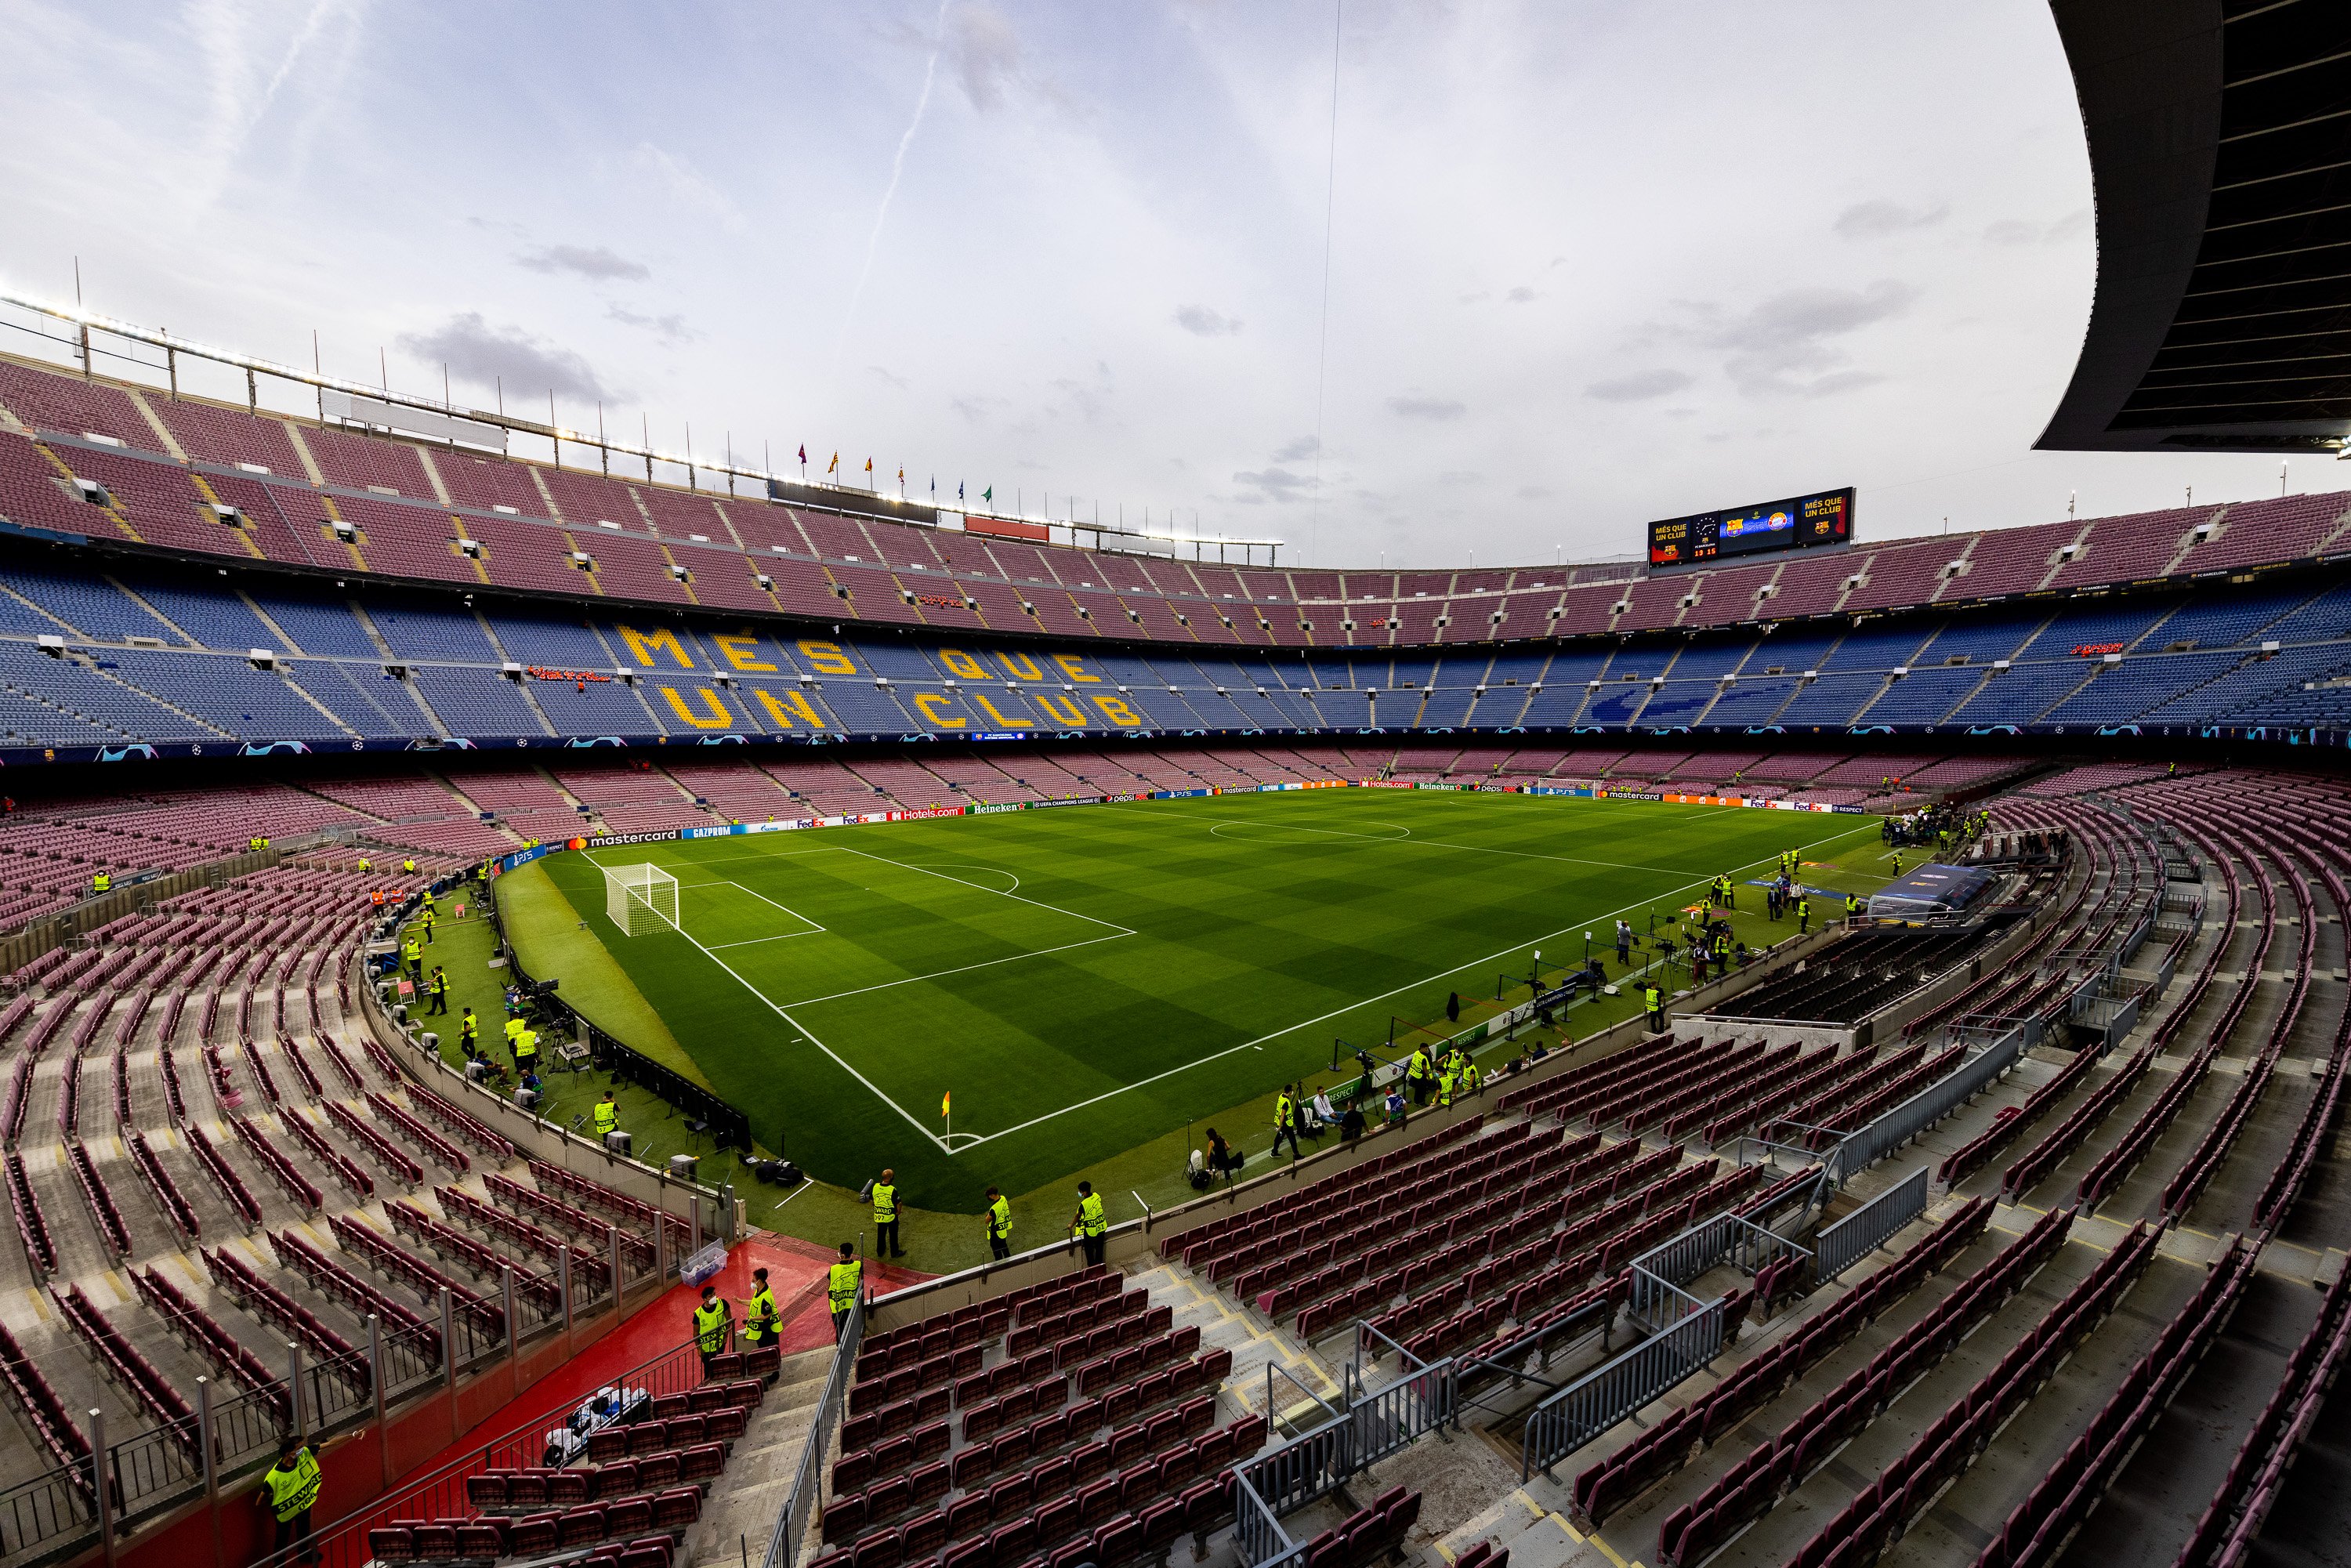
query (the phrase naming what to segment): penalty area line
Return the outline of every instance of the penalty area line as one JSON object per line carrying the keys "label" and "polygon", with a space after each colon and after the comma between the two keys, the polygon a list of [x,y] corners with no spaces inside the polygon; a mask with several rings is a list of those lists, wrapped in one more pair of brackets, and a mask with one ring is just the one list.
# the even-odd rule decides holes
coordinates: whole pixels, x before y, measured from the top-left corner
{"label": "penalty area line", "polygon": [[[680,927],[673,927],[678,934],[833,1061],[881,1102],[898,1113],[914,1131],[946,1154],[953,1153],[945,1141],[893,1100],[780,1005],[777,1003],[705,945]],[[590,857],[591,863],[602,864]]]}

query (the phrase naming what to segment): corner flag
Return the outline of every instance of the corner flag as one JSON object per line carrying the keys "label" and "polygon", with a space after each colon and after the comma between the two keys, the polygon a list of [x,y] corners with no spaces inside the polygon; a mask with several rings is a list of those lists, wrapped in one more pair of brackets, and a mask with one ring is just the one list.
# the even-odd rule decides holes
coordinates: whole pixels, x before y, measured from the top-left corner
{"label": "corner flag", "polygon": [[950,1113],[951,1092],[943,1092],[942,1104],[942,1113],[943,1118]]}

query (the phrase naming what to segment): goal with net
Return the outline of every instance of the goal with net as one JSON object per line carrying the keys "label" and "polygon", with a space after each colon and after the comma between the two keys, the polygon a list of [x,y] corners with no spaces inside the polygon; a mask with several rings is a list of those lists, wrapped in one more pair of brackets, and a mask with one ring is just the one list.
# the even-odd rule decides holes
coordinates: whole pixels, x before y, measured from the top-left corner
{"label": "goal with net", "polygon": [[602,867],[607,894],[606,910],[608,916],[624,936],[645,935],[662,928],[678,929],[678,883],[674,875],[652,863],[640,863]]}

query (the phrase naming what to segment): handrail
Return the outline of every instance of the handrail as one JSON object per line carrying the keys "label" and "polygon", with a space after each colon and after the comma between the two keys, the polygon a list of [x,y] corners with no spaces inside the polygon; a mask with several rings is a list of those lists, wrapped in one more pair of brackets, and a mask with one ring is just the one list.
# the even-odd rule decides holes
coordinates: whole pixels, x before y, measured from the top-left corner
{"label": "handrail", "polygon": [[861,1293],[841,1327],[826,1386],[811,1417],[810,1430],[793,1485],[769,1536],[763,1568],[793,1568],[810,1516],[822,1490],[825,1462],[831,1435],[844,1404],[848,1376],[856,1361],[864,1333],[866,1302]]}
{"label": "handrail", "polygon": [[[581,1402],[576,1397],[548,1406],[543,1413],[481,1444],[469,1443],[466,1453],[319,1528],[309,1542],[256,1557],[246,1568],[282,1568],[305,1550],[326,1553],[326,1568],[362,1568],[369,1559],[365,1531],[438,1491],[443,1499],[424,1511],[432,1517],[448,1517],[465,1511],[463,1479],[505,1461],[521,1469],[538,1466],[543,1456],[542,1437],[550,1426],[561,1424]],[[643,1387],[649,1396],[674,1390],[653,1385],[682,1381],[685,1386],[698,1386],[704,1378],[698,1345],[692,1340],[613,1378],[612,1384],[624,1389]],[[680,1367],[691,1373],[690,1380],[674,1376]]]}

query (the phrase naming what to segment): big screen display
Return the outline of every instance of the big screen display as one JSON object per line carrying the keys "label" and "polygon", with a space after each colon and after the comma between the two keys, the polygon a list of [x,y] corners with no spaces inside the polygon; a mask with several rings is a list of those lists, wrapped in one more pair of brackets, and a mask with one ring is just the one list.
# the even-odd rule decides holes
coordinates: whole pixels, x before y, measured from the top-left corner
{"label": "big screen display", "polygon": [[1851,540],[1855,496],[1852,486],[1652,522],[1648,529],[1648,559],[1651,566],[1668,566],[1845,542]]}

